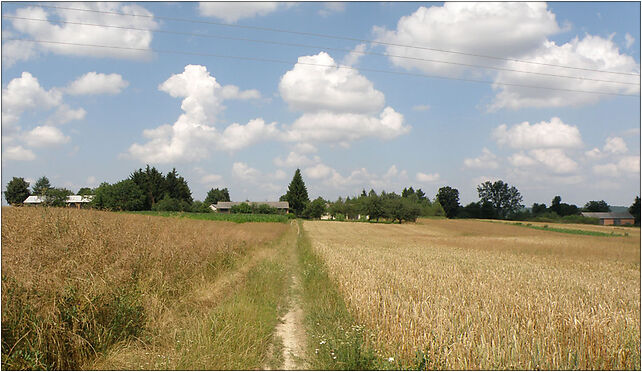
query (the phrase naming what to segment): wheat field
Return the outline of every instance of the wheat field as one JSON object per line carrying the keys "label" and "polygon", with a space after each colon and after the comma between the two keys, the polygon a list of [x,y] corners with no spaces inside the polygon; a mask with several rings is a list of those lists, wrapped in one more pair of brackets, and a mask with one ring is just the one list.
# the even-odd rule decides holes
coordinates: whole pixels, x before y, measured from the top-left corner
{"label": "wheat field", "polygon": [[[169,349],[181,325],[176,320],[186,311],[206,313],[220,302],[211,286],[223,271],[230,269],[243,257],[261,258],[260,247],[277,239],[289,228],[287,224],[214,222],[62,208],[26,208],[2,207],[2,369],[92,369],[92,361],[108,353],[112,346],[135,341],[154,351]],[[127,369],[168,368],[159,363],[152,365],[126,365]],[[113,369],[114,365],[102,363],[98,368]]]}
{"label": "wheat field", "polygon": [[311,240],[314,251],[321,256],[355,318],[373,333],[367,342],[382,358],[393,358],[398,368],[454,369],[640,369],[640,229],[623,228],[629,236],[601,237],[566,234],[474,220],[423,220],[416,224],[393,225],[335,222],[304,222],[304,228]]}

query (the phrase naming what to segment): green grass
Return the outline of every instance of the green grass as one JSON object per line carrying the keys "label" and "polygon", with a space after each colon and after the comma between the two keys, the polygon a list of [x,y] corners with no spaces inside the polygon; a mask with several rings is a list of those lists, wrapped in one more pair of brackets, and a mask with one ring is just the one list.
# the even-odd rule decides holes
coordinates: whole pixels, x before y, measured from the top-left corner
{"label": "green grass", "polygon": [[186,330],[179,338],[179,361],[175,364],[176,369],[217,370],[261,370],[270,357],[269,350],[274,338],[274,330],[279,318],[279,312],[283,305],[288,282],[287,272],[279,259],[269,259],[260,263],[249,272],[244,286],[237,291],[233,296],[226,299],[210,313],[206,319],[198,321],[193,328]]}
{"label": "green grass", "polygon": [[160,211],[131,211],[126,213],[130,213],[154,216],[181,218],[187,218],[201,220],[222,221],[226,221],[238,223],[255,222],[275,222],[286,223],[289,219],[288,215],[276,214],[235,214],[213,213],[176,212]]}
{"label": "green grass", "polygon": [[300,234],[297,240],[297,246],[299,262],[303,272],[302,279],[303,294],[302,299],[302,307],[305,313],[305,325],[308,336],[308,342],[309,368],[315,370],[355,370],[396,369],[393,365],[376,356],[374,352],[365,345],[365,338],[369,336],[367,330],[362,326],[357,324],[347,309],[345,302],[328,275],[323,262],[313,251],[310,242],[299,221]]}
{"label": "green grass", "polygon": [[628,236],[628,233],[621,234],[617,234],[613,232],[609,233],[594,231],[582,230],[574,229],[560,228],[550,227],[546,225],[542,226],[537,226],[529,224],[524,225],[523,223],[518,222],[516,223],[510,223],[510,225],[519,226],[540,230],[571,234],[582,235],[596,236],[605,237],[617,237]]}

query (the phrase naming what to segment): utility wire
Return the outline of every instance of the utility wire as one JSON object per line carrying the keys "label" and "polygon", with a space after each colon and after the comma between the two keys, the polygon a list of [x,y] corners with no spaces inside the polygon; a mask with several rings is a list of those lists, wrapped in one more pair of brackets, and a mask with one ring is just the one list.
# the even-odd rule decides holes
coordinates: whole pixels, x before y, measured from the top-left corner
{"label": "utility wire", "polygon": [[[551,90],[604,95],[639,97],[639,95],[607,92],[590,91],[530,85],[482,80],[441,76],[415,73],[365,68],[357,68],[349,66],[335,64],[331,65],[303,62],[296,62],[296,64],[309,66],[338,68],[347,69],[358,71],[365,71],[398,75],[414,76],[428,78],[432,78],[463,81],[489,84]],[[232,59],[276,63],[291,65],[292,61],[252,57],[234,56],[218,54],[197,52],[178,51],[155,49],[127,47],[92,44],[84,44],[58,41],[12,38],[5,38],[5,40],[22,41],[38,43],[53,44],[75,46],[103,48],[111,49],[130,50],[170,54],[203,56]]]}
{"label": "utility wire", "polygon": [[[428,47],[379,41],[342,36],[308,32],[287,30],[283,29],[243,25],[201,20],[141,14],[126,13],[118,12],[55,6],[49,5],[43,5],[37,2],[33,2],[44,8],[89,12],[95,13],[161,19],[173,21],[195,23],[206,24],[229,27],[284,33],[332,39],[362,42],[381,45],[401,47],[433,51],[499,60],[562,68],[586,71],[635,76],[640,76],[640,73],[632,73],[594,69],[538,62],[512,58],[492,56],[458,51],[441,49]],[[8,3],[12,5],[18,3]]]}
{"label": "utility wire", "polygon": [[572,79],[592,81],[617,84],[634,85],[640,85],[640,82],[628,82],[598,79],[576,76],[572,76],[530,71],[520,70],[501,67],[471,64],[456,62],[404,56],[385,53],[381,53],[364,51],[357,51],[348,49],[314,45],[266,40],[225,36],[210,34],[184,32],[132,27],[68,21],[20,17],[6,15],[2,15],[3,18],[33,21],[49,22],[76,25],[130,30],[165,33],[179,35],[232,40],[253,42],[294,47],[301,47],[316,48],[341,51],[366,55],[372,55],[406,59],[429,62],[479,68],[513,72]]}

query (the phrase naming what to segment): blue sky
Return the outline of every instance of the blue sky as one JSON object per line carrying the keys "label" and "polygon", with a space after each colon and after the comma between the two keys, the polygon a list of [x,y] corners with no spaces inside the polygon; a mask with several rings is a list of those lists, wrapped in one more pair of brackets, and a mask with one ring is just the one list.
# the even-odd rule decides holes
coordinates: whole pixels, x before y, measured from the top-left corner
{"label": "blue sky", "polygon": [[[174,167],[187,179],[195,199],[203,199],[210,187],[228,187],[233,200],[274,200],[284,193],[295,169],[300,166],[311,197],[334,198],[359,193],[362,188],[398,192],[407,185],[422,189],[431,197],[445,184],[459,189],[462,204],[477,200],[476,185],[484,181],[501,179],[519,188],[526,204],[549,202],[557,194],[566,202],[579,204],[602,199],[613,205],[630,205],[640,189],[640,3],[631,3],[297,3],[2,3],[2,190],[14,175],[33,181],[45,174],[55,186],[77,189],[120,180],[149,163],[165,173]],[[279,60],[285,63],[232,59],[157,51],[171,51]],[[63,43],[117,46],[136,50],[30,42],[15,39],[33,39]],[[303,44],[306,48],[218,38],[213,36]],[[295,31],[291,33],[217,25],[213,23]],[[334,35],[346,38],[322,38],[300,33]],[[108,28],[74,24],[69,22],[119,26]],[[181,23],[166,17],[198,21]],[[433,49],[464,52],[460,54],[438,52]],[[610,93],[600,95],[571,90]],[[176,35],[168,32],[208,35]],[[541,86],[563,90],[528,88]]]}

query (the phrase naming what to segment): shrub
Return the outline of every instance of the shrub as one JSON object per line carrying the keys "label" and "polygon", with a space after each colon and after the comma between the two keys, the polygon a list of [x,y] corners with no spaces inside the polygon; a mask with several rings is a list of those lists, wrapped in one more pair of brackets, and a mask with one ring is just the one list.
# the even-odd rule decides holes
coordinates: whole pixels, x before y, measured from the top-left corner
{"label": "shrub", "polygon": [[249,204],[244,202],[240,204],[232,206],[231,209],[231,213],[238,213],[251,214],[252,212],[252,208]]}

